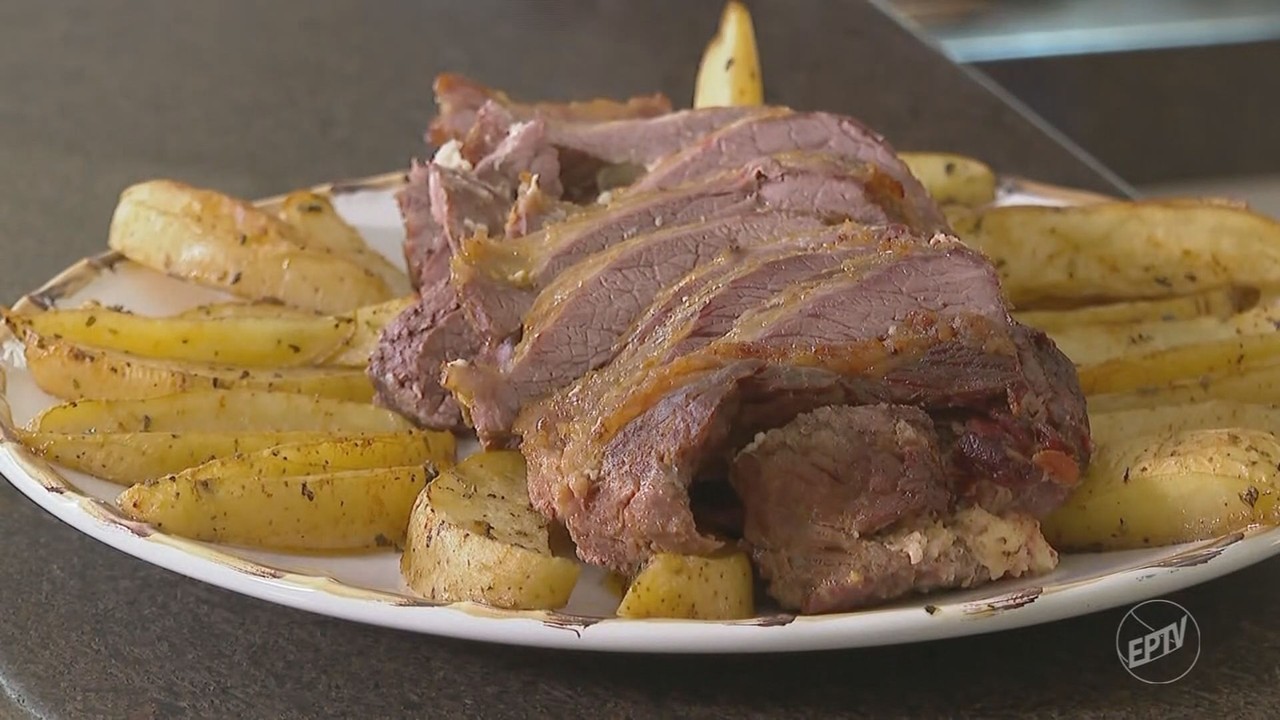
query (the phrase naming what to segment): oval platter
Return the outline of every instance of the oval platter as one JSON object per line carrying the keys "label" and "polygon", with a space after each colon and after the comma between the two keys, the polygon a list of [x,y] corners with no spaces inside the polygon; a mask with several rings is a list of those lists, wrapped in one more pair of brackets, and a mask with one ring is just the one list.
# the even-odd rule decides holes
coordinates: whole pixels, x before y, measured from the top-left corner
{"label": "oval platter", "polygon": [[[400,577],[397,551],[354,556],[292,555],[185,540],[123,517],[111,504],[120,487],[49,463],[20,445],[13,430],[56,401],[39,390],[23,367],[21,346],[7,334],[2,340],[0,410],[0,472],[33,502],[79,531],[143,561],[228,590],[303,611],[407,631],[513,645],[614,652],[713,653],[782,652],[891,645],[986,633],[1039,624],[1134,603],[1222,576],[1280,553],[1280,528],[1259,527],[1202,542],[1149,549],[1089,554],[1064,554],[1054,572],[1032,578],[1001,581],[972,590],[913,597],[868,611],[817,616],[766,615],[742,621],[625,620],[612,617],[618,599],[606,589],[602,574],[586,571],[567,607],[559,612],[500,611],[473,604],[436,605],[411,596]],[[110,252],[79,262],[18,302],[13,309],[29,313],[96,300],[146,314],[170,314],[199,304],[232,298],[151,271]],[[403,268],[401,220],[393,196],[405,179],[400,172],[372,178],[317,186],[316,190],[330,195],[339,212],[365,235],[370,244]],[[1000,183],[1000,204],[1075,204],[1102,197],[1009,177]],[[259,202],[270,207],[279,197]]]}

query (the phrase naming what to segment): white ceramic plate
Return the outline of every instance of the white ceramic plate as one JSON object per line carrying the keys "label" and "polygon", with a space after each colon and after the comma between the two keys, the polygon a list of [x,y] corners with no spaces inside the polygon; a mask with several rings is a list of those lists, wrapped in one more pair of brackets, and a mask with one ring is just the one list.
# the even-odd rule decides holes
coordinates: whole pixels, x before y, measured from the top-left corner
{"label": "white ceramic plate", "polygon": [[[82,532],[142,560],[239,593],[310,612],[411,631],[509,644],[622,652],[766,652],[858,647],[913,642],[996,631],[1052,621],[1144,600],[1230,573],[1280,552],[1280,529],[1260,528],[1202,543],[1114,553],[1065,555],[1053,573],[1033,578],[994,583],[975,590],[911,598],[890,605],[856,613],[803,617],[771,615],[738,622],[613,619],[617,600],[603,588],[600,573],[587,572],[563,612],[504,612],[469,604],[436,606],[409,595],[399,576],[398,553],[386,552],[356,557],[322,557],[282,554],[190,541],[164,534],[118,515],[111,503],[120,487],[48,464],[14,441],[12,430],[55,402],[36,387],[22,365],[21,349],[12,338],[5,338],[2,366],[7,385],[0,399],[0,472],[40,506]],[[94,299],[145,314],[167,314],[227,296],[181,282],[107,254],[78,264],[20,302],[17,308],[32,311]],[[403,178],[396,176],[326,186],[340,212],[366,235],[372,244],[402,266],[400,218],[391,194]],[[1086,201],[1089,197],[1023,182],[1009,182],[1002,192],[1002,203],[1060,203]]]}

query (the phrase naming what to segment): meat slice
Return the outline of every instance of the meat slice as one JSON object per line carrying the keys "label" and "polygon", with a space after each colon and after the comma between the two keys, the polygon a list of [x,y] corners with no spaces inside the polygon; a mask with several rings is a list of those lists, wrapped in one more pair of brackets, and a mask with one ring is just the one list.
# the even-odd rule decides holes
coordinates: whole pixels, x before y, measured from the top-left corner
{"label": "meat slice", "polygon": [[[626,198],[512,242],[494,241],[481,237],[467,239],[454,266],[453,285],[472,321],[498,342],[520,330],[523,315],[537,292],[568,267],[614,244],[658,228],[764,210],[811,215],[831,223],[850,221],[879,226],[910,222],[913,212],[904,207],[900,187],[874,167],[823,155],[795,154],[759,159],[738,170],[726,172],[679,188],[655,193],[628,194]],[[499,288],[504,284],[522,291],[523,300],[515,299]]]}
{"label": "meat slice", "polygon": [[730,479],[745,509],[745,538],[760,554],[784,550],[804,554],[800,539],[820,548],[838,546],[847,538],[875,534],[903,518],[947,511],[955,497],[933,420],[917,406],[871,405],[863,406],[826,406],[802,415],[784,426],[764,433],[735,456]]}
{"label": "meat slice", "polygon": [[932,419],[918,408],[905,406],[823,406],[761,436],[735,456],[730,478],[744,508],[744,539],[769,592],[784,608],[810,613],[846,611],[899,597],[909,592],[972,586],[988,580],[1051,569],[1058,559],[1041,534],[1035,520],[1022,514],[1001,518],[975,505],[953,510],[954,495],[944,449]]}
{"label": "meat slice", "polygon": [[430,366],[435,358],[462,356],[474,352],[480,343],[469,323],[447,296],[438,295],[419,302],[398,316],[384,328],[371,358],[368,374],[375,388],[375,400],[379,405],[392,409],[424,427],[445,429],[459,427],[461,422],[460,409],[451,395],[441,392],[436,378],[440,369]]}
{"label": "meat slice", "polygon": [[791,152],[810,152],[845,158],[878,167],[899,185],[907,200],[905,208],[915,213],[907,223],[922,229],[946,229],[945,219],[926,191],[884,138],[852,117],[823,112],[772,112],[751,115],[725,126],[667,158],[630,189],[635,192],[659,190],[678,186],[716,171],[736,167],[757,158]]}
{"label": "meat slice", "polygon": [[701,140],[707,135],[746,118],[790,112],[784,109],[736,106],[682,110],[655,117],[619,119],[602,122],[550,122],[549,138],[556,147],[596,161],[600,164],[631,165],[643,170]]}
{"label": "meat slice", "polygon": [[830,267],[840,262],[839,246],[850,243],[862,244],[864,234],[847,225],[828,226],[814,216],[779,213],[752,213],[640,235],[593,255],[557,276],[538,296],[525,316],[520,341],[508,341],[469,362],[457,360],[446,368],[444,384],[467,409],[471,423],[487,446],[506,444],[514,417],[523,403],[565,385],[612,359],[624,334],[663,290],[695,269],[729,253],[736,262],[744,261],[747,249],[762,245],[798,255],[820,252],[827,253],[813,265]]}
{"label": "meat slice", "polygon": [[672,109],[669,99],[660,94],[633,97],[624,101],[605,99],[559,103],[523,103],[512,100],[507,94],[455,73],[442,73],[436,77],[433,85],[438,111],[429,128],[426,141],[432,145],[441,145],[450,140],[462,140],[475,124],[477,112],[488,102],[495,102],[503,106],[519,121],[541,118],[582,122],[599,122],[628,118],[651,117],[669,113]]}
{"label": "meat slice", "polygon": [[1024,355],[1017,346],[1025,337],[1008,317],[993,268],[984,258],[956,242],[936,239],[896,243],[842,265],[840,272],[809,281],[780,283],[761,301],[725,314],[733,320],[721,337],[689,344],[683,354],[670,352],[683,343],[688,312],[652,333],[656,344],[642,350],[651,360],[628,361],[626,353],[562,390],[525,407],[515,423],[528,464],[530,497],[542,512],[564,521],[583,559],[625,572],[639,567],[654,551],[703,552],[718,541],[699,533],[687,503],[688,485],[705,464],[718,462],[759,432],[784,425],[799,415],[825,405],[901,404],[918,406],[935,417],[943,413],[950,471],[960,473],[974,458],[958,437],[987,422],[1005,430],[1002,461],[1008,468],[1001,476],[953,475],[959,498],[1001,496],[1004,504],[994,512],[1044,512],[1043,498],[1065,498],[1090,450],[1074,443],[1079,433],[1030,408],[1062,403],[1083,417],[1083,399],[1075,382],[1049,390],[1052,394],[1033,403],[1027,363],[1054,364],[1037,356],[1052,345],[1033,345]]}

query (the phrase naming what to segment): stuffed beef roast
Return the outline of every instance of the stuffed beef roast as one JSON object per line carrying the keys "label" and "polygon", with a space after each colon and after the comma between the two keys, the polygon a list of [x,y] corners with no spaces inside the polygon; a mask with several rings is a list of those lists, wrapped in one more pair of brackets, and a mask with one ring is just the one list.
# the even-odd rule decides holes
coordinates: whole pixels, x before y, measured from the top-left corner
{"label": "stuffed beef roast", "polygon": [[771,106],[675,110],[660,96],[560,104],[527,104],[458,76],[436,80],[438,113],[428,134],[434,157],[413,167],[399,199],[406,232],[405,253],[421,301],[387,327],[369,368],[381,402],[426,427],[475,433],[487,447],[517,447],[527,459],[529,494],[537,510],[567,528],[581,560],[631,574],[656,553],[705,554],[733,544],[748,548],[771,596],[785,608],[808,612],[846,611],[917,592],[972,585],[1053,568],[1057,556],[1040,535],[1037,520],[1062,502],[1089,461],[1091,446],[1084,401],[1073,366],[1042,333],[1012,321],[992,264],[950,233],[942,213],[883,138],[852,117]]}

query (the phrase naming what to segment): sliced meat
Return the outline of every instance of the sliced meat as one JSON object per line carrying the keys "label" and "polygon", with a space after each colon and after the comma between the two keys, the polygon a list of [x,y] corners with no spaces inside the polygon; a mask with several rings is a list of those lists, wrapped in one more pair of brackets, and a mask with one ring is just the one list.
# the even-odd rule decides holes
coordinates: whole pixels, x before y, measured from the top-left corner
{"label": "sliced meat", "polygon": [[531,176],[522,180],[504,227],[503,237],[518,237],[537,231],[550,224],[562,221],[578,210],[576,205],[557,199],[558,195],[544,191],[540,178],[536,176]]}
{"label": "sliced meat", "polygon": [[810,613],[847,610],[872,601],[896,597],[918,584],[920,571],[949,564],[953,580],[962,584],[979,579],[981,565],[970,554],[942,559],[947,554],[932,549],[930,563],[924,563],[927,542],[914,555],[893,549],[882,540],[867,538],[893,526],[921,526],[948,512],[955,497],[932,418],[912,405],[822,406],[758,437],[733,459],[730,480],[744,509],[743,536],[761,576],[769,585],[769,593],[785,608]]}
{"label": "sliced meat", "polygon": [[[1005,443],[1008,470],[1000,477],[954,476],[959,496],[966,499],[991,482],[1008,494],[1007,510],[1018,511],[1027,499],[1064,498],[1088,456],[1088,448],[1071,445],[1077,435],[1009,400],[1031,394],[1022,369],[1013,322],[1008,317],[993,268],[981,256],[954,242],[903,243],[841,267],[843,271],[819,280],[782,284],[760,303],[727,314],[735,318],[724,336],[696,344],[675,358],[644,348],[651,361],[626,362],[625,352],[608,365],[522,410],[516,424],[528,464],[530,496],[541,511],[565,522],[583,558],[624,572],[636,569],[655,551],[692,552],[715,541],[699,533],[686,503],[681,514],[669,507],[671,497],[687,497],[687,485],[700,468],[682,463],[720,458],[752,437],[823,405],[910,404],[930,412],[950,412],[964,430],[964,416],[1025,428]],[[1077,384],[1056,389],[1044,402],[1084,406]],[[671,324],[652,334],[668,349],[682,344],[681,325]],[[953,472],[963,465],[948,457]],[[654,535],[654,522],[667,529]],[[689,404],[690,394],[706,401]]]}
{"label": "sliced meat", "polygon": [[763,433],[734,458],[730,480],[745,509],[745,539],[761,553],[779,549],[804,554],[796,535],[820,548],[840,545],[843,538],[874,534],[905,518],[947,511],[955,497],[932,418],[916,406],[869,405],[865,406],[825,406],[800,416],[786,425]]}
{"label": "sliced meat", "polygon": [[461,356],[474,352],[480,343],[470,325],[454,304],[434,305],[430,299],[425,299],[398,316],[382,331],[379,342],[371,354],[368,374],[376,390],[375,403],[400,413],[423,427],[446,429],[459,428],[461,421],[460,409],[453,397],[441,390],[437,381],[439,366],[432,367],[435,358]]}
{"label": "sliced meat", "polygon": [[[829,534],[832,545],[810,538],[796,547],[752,553],[760,574],[769,578],[768,592],[782,607],[810,615],[856,610],[915,593],[977,586],[996,579],[1045,573],[1057,566],[1058,556],[1042,534],[1038,522],[1024,515],[999,516],[974,505],[940,517],[921,516],[907,519],[878,534],[865,536]],[[816,535],[825,529],[816,525],[809,527]]]}
{"label": "sliced meat", "polygon": [[710,134],[742,119],[764,115],[791,112],[786,110],[739,106],[684,110],[654,117],[621,119],[604,122],[552,122],[549,126],[549,138],[556,147],[596,161],[600,164],[631,165],[644,169],[680,151]]}
{"label": "sliced meat", "polygon": [[694,184],[663,192],[635,194],[513,242],[472,238],[465,243],[460,258],[465,269],[455,272],[453,285],[477,326],[487,328],[497,342],[519,331],[527,304],[522,306],[490,281],[479,291],[466,290],[466,283],[493,280],[520,288],[529,300],[549,281],[574,264],[614,244],[657,228],[764,210],[811,215],[832,223],[850,221],[876,226],[909,223],[910,218],[897,187],[874,167],[821,155],[795,154],[755,160],[740,170],[723,173]]}
{"label": "sliced meat", "polygon": [[[438,385],[442,363],[458,357],[472,357],[483,345],[483,339],[460,308],[451,277],[451,262],[464,237],[479,233],[496,239],[535,229],[564,211],[556,198],[558,163],[556,151],[545,142],[544,125],[538,119],[512,128],[473,169],[464,160],[461,169],[435,162],[413,165],[407,186],[397,195],[406,230],[405,253],[412,279],[421,296],[418,306],[407,311],[385,329],[368,367],[380,403],[428,427],[444,429],[460,428],[463,422],[457,402]],[[550,196],[544,189],[543,176],[551,178],[553,190]],[[498,107],[492,114],[501,125],[504,110]]]}
{"label": "sliced meat", "polygon": [[439,146],[451,139],[462,140],[475,123],[476,114],[488,102],[493,101],[504,106],[516,120],[529,120],[537,117],[582,122],[599,122],[630,118],[660,116],[672,111],[670,100],[661,94],[634,97],[624,101],[604,99],[558,103],[523,103],[512,100],[506,93],[483,85],[461,75],[452,73],[442,73],[436,77],[433,85],[438,111],[430,126],[427,136],[428,144]]}
{"label": "sliced meat", "polygon": [[898,184],[907,201],[904,207],[915,214],[907,222],[916,228],[946,229],[945,218],[919,182],[883,137],[851,117],[822,112],[771,112],[746,117],[724,127],[668,157],[632,187],[634,192],[668,189],[720,170],[738,167],[754,159],[784,153],[801,151],[845,158],[878,167]]}
{"label": "sliced meat", "polygon": [[505,225],[511,201],[502,192],[479,180],[472,174],[434,164],[415,164],[410,171],[407,185],[396,195],[405,227],[405,258],[411,280],[419,291],[446,288],[449,280],[449,261],[464,238],[479,230],[499,234]]}
{"label": "sliced meat", "polygon": [[[844,256],[843,245],[865,245],[865,235],[849,225],[829,226],[812,216],[777,213],[752,213],[640,235],[593,255],[564,272],[539,294],[525,317],[520,342],[506,342],[470,362],[457,361],[447,368],[444,383],[467,409],[470,420],[486,446],[506,444],[515,415],[524,402],[561,387],[612,359],[622,337],[661,292],[691,271],[727,254],[742,268],[749,249],[763,244],[759,257],[788,252],[801,270],[836,267]],[[813,260],[803,256],[820,251],[822,256]],[[787,272],[787,267],[770,267],[770,271]]]}

